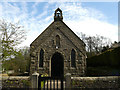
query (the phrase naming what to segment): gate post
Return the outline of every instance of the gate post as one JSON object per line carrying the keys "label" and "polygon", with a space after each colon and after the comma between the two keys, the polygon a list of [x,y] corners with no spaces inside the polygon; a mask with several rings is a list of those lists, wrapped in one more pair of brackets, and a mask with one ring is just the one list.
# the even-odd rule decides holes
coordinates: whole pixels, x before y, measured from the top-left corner
{"label": "gate post", "polygon": [[71,74],[69,73],[68,72],[65,76],[66,81],[65,86],[66,89],[70,89],[71,87]]}
{"label": "gate post", "polygon": [[32,74],[32,81],[31,79],[32,88],[38,88],[38,79],[39,73],[35,72]]}

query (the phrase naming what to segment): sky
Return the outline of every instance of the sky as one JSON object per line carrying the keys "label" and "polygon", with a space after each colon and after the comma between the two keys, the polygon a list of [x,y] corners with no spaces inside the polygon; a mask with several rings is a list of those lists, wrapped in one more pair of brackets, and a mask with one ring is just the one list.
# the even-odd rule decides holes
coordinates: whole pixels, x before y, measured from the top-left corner
{"label": "sky", "polygon": [[117,41],[118,41],[118,2],[0,2],[0,19],[4,19],[10,22],[11,22],[15,23],[19,21],[20,25],[22,25],[24,26],[27,33],[27,39],[20,45],[18,46],[30,46],[30,45],[37,36],[49,26],[54,20],[54,12],[58,7],[62,10],[63,16],[63,20],[78,36],[80,32],[81,32],[91,36],[98,35],[100,35],[111,39],[112,42]]}

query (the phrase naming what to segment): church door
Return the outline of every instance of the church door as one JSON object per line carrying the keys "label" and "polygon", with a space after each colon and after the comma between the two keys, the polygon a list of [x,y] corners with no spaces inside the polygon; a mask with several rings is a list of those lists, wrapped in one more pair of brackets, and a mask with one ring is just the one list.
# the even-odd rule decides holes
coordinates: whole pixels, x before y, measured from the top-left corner
{"label": "church door", "polygon": [[64,61],[63,56],[59,53],[57,52],[52,56],[51,61],[51,76],[54,77],[63,77],[64,75]]}

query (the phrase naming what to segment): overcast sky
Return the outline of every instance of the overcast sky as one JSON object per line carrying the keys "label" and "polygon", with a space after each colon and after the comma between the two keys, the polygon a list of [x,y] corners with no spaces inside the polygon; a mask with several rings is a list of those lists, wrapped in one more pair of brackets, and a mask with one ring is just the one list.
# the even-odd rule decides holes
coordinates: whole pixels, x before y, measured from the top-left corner
{"label": "overcast sky", "polygon": [[76,34],[80,32],[84,33],[88,35],[96,35],[96,34],[104,36],[109,38],[113,41],[118,41],[118,2],[18,2],[0,2],[0,19],[5,19],[11,22],[16,22],[20,21],[20,24],[24,26],[27,31],[27,39],[23,42],[21,46],[29,46],[32,41],[43,31],[49,26],[54,19],[54,12],[59,6],[63,12],[63,20]]}

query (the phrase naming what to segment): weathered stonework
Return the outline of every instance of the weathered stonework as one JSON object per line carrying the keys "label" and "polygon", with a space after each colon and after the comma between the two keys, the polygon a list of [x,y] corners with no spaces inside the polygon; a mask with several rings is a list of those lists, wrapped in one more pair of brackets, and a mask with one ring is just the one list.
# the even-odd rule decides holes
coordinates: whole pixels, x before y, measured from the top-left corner
{"label": "weathered stonework", "polygon": [[29,76],[8,76],[6,77],[2,77],[2,81],[0,79],[0,82],[2,82],[2,88],[4,90],[6,88],[11,88],[12,90],[12,88],[16,89],[23,88],[23,89],[27,88],[25,89],[30,88],[31,85],[30,78]]}
{"label": "weathered stonework", "polygon": [[82,88],[86,88],[95,89],[93,88],[97,89],[102,90],[100,89],[104,90],[102,89],[109,90],[118,90],[120,87],[120,76],[106,76],[102,77],[71,77],[71,85],[72,87],[70,88],[80,88],[78,89]]}
{"label": "weathered stonework", "polygon": [[[72,76],[83,76],[85,75],[86,67],[86,54],[85,45],[83,41],[68,27],[62,20],[63,17],[58,17],[58,20],[54,15],[54,20],[39,36],[31,43],[30,48],[31,64],[30,71],[31,75],[36,71],[40,74],[45,74],[45,73],[51,76],[51,59],[53,55],[57,52],[61,54],[63,57],[64,62],[63,65],[64,65],[63,69],[64,76],[67,73],[71,73]],[[40,50],[43,49],[44,53],[43,67],[39,67],[39,58]],[[71,52],[73,48],[75,51],[75,61],[76,67],[71,67]],[[60,38],[60,47],[56,47],[56,38],[57,34]],[[60,10],[59,8],[56,10]]]}

